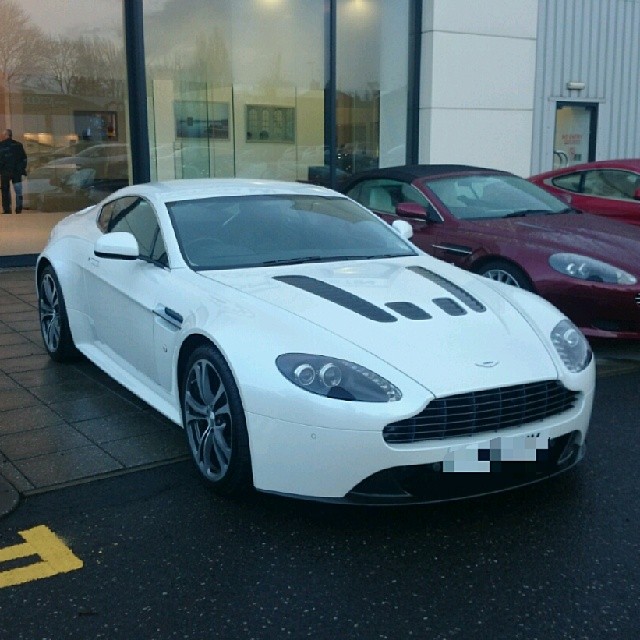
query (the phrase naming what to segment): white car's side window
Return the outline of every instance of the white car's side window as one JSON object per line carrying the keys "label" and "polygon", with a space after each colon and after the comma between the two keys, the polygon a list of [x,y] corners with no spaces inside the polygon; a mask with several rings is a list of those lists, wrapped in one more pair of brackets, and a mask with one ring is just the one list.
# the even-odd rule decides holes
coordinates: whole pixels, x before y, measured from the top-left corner
{"label": "white car's side window", "polygon": [[[125,197],[110,203],[104,207],[99,219],[99,226],[103,228],[101,222],[106,223],[106,232],[122,231],[131,233],[137,240],[140,252],[140,258],[145,259],[163,266],[168,266],[166,248],[155,212],[152,206],[147,200],[137,197]],[[101,221],[104,214],[105,220]]]}

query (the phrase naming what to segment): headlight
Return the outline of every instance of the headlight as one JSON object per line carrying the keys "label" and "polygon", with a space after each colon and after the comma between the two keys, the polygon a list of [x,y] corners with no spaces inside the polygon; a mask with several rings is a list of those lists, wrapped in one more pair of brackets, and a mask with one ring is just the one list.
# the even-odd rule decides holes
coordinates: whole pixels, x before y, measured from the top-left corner
{"label": "headlight", "polygon": [[560,357],[569,371],[577,373],[585,369],[592,359],[592,351],[588,342],[580,330],[575,327],[569,320],[565,319],[558,323],[551,333],[551,339]]}
{"label": "headlight", "polygon": [[555,270],[565,275],[583,280],[623,285],[634,285],[637,281],[636,277],[607,263],[585,256],[569,253],[560,253],[552,255],[549,259],[550,266]]}
{"label": "headlight", "polygon": [[308,391],[325,397],[350,401],[373,402],[390,402],[400,400],[402,396],[400,390],[384,378],[366,368],[351,362],[340,359],[317,355],[293,353],[280,355],[275,361],[280,372],[292,383]]}

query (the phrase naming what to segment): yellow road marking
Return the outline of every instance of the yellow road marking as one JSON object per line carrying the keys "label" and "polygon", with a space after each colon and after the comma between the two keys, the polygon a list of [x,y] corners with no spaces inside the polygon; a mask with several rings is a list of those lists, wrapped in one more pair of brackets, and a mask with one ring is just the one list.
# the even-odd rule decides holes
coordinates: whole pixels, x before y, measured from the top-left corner
{"label": "yellow road marking", "polygon": [[73,554],[69,548],[49,529],[44,524],[18,533],[26,542],[0,549],[0,563],[11,560],[33,556],[38,556],[39,560],[29,565],[13,569],[2,571],[0,566],[0,588],[16,585],[82,568],[83,562]]}

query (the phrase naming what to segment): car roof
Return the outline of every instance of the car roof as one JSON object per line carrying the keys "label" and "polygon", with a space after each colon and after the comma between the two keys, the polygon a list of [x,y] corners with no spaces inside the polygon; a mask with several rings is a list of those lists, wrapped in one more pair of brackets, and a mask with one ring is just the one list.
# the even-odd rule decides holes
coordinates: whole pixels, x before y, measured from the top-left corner
{"label": "car roof", "polygon": [[640,173],[640,158],[630,158],[628,159],[616,159],[595,161],[587,163],[576,164],[564,167],[533,175],[532,178],[552,176],[582,171],[594,169],[614,168],[621,169],[626,169]]}
{"label": "car roof", "polygon": [[412,181],[419,178],[423,178],[456,174],[486,172],[509,175],[508,172],[495,169],[459,164],[414,164],[372,169],[357,173],[344,184],[349,184],[365,178],[387,178],[396,179],[404,181]]}
{"label": "car roof", "polygon": [[139,184],[126,187],[117,192],[118,196],[133,195],[139,195],[157,198],[166,202],[221,196],[278,195],[290,194],[299,195],[313,195],[327,197],[344,197],[338,193],[329,189],[311,184],[271,180],[235,178],[205,178],[203,179],[182,179],[162,181]]}

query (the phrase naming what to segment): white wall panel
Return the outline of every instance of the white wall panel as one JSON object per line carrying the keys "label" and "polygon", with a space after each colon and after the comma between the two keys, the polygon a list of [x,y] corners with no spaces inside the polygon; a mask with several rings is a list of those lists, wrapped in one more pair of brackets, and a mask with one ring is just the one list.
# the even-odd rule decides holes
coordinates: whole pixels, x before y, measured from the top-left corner
{"label": "white wall panel", "polygon": [[[460,32],[521,38],[535,38],[538,6],[538,0],[438,0],[434,1],[426,0],[425,4],[432,12],[433,28],[440,31]],[[425,14],[428,21],[429,9]],[[425,26],[425,30],[432,27]]]}
{"label": "white wall panel", "polygon": [[475,2],[468,0],[425,0],[422,60],[420,161],[435,163],[445,162],[477,164],[509,170],[522,175],[530,174],[536,59],[536,40],[538,0],[486,0]]}
{"label": "white wall panel", "polygon": [[420,163],[461,163],[506,170],[525,177],[530,174],[532,111],[471,110],[439,109],[426,109],[421,112],[421,128],[430,131],[421,150]]}
{"label": "white wall panel", "polygon": [[433,36],[433,53],[435,62],[432,77],[432,101],[430,106],[435,108],[518,109],[533,109],[536,46],[534,40],[435,32]]}

